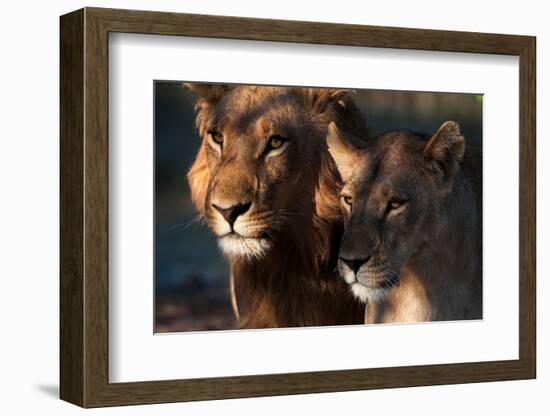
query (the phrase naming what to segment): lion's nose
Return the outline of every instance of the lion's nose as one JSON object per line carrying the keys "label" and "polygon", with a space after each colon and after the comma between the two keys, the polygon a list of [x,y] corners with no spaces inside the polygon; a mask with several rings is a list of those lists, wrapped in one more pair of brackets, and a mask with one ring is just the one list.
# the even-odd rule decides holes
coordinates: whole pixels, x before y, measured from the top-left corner
{"label": "lion's nose", "polygon": [[230,225],[232,227],[237,218],[248,211],[251,205],[251,201],[246,203],[241,203],[225,208],[223,208],[215,204],[212,204],[213,208],[215,208],[224,218]]}
{"label": "lion's nose", "polygon": [[370,258],[370,257],[355,259],[348,259],[341,257],[338,258],[343,262],[355,273],[357,273],[357,272],[361,266],[367,262]]}

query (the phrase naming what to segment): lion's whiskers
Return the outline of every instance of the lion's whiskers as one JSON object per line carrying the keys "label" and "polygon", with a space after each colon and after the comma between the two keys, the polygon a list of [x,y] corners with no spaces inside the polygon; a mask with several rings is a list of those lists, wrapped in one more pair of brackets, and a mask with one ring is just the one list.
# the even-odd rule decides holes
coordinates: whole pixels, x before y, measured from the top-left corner
{"label": "lion's whiskers", "polygon": [[185,231],[189,229],[192,226],[206,226],[207,222],[205,218],[199,215],[197,215],[191,220],[185,223],[176,224],[170,227],[170,230],[173,230],[178,229],[182,227],[181,231]]}

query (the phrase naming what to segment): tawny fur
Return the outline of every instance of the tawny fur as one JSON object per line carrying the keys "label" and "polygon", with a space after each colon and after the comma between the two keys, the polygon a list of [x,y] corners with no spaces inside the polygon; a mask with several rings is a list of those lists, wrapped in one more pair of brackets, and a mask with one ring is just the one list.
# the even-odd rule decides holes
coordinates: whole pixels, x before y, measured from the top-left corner
{"label": "tawny fur", "polygon": [[[339,254],[345,258],[368,258],[355,274],[340,261],[339,269],[356,293],[367,301],[365,323],[407,322],[477,319],[482,318],[481,151],[469,142],[467,147],[456,122],[447,122],[430,138],[406,131],[390,132],[375,138],[362,150],[346,144],[344,136],[331,126],[329,148],[342,169],[345,182],[343,193],[349,194],[353,201],[351,210],[343,208],[348,223]],[[395,215],[387,206],[396,194],[405,202],[397,207]],[[355,164],[350,170],[350,160]],[[379,269],[371,267],[375,262]],[[366,286],[357,282],[362,279]]]}
{"label": "tawny fur", "polygon": [[[362,323],[364,309],[338,277],[336,271],[338,246],[343,230],[339,207],[340,178],[327,149],[325,140],[328,124],[335,120],[344,130],[365,132],[362,117],[344,91],[306,88],[251,87],[245,86],[228,87],[203,84],[187,84],[197,95],[197,127],[203,141],[188,175],[194,205],[220,239],[230,266],[230,274],[234,308],[240,327],[253,328],[308,326]],[[212,207],[213,201],[217,204],[243,203],[251,200],[251,209],[235,222],[234,229],[251,238],[231,240],[224,236],[228,227]],[[266,159],[256,147],[261,145],[265,137],[275,133],[289,136],[292,143],[284,155]],[[207,138],[211,129],[224,133],[223,147],[218,148]]]}

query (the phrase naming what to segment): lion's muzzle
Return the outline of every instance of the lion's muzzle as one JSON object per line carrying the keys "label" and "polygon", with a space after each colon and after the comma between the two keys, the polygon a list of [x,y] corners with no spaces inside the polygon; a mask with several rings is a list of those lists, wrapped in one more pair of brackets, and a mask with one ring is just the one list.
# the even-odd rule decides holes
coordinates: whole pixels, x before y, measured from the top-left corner
{"label": "lion's muzzle", "polygon": [[218,211],[229,225],[232,229],[237,218],[248,211],[251,205],[251,201],[246,203],[239,203],[226,207],[222,207],[213,203],[212,206],[213,208]]}

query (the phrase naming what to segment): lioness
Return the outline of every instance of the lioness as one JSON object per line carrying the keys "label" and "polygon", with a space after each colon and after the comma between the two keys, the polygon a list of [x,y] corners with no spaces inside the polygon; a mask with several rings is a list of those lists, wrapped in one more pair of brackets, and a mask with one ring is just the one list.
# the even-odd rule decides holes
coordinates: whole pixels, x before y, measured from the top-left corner
{"label": "lioness", "polygon": [[350,293],[345,283],[338,279],[336,270],[338,245],[344,228],[339,210],[340,177],[327,149],[326,136],[329,122],[334,121],[351,131],[362,131],[364,127],[360,113],[342,90],[187,84],[198,95],[196,105],[197,114],[196,123],[203,141],[188,176],[193,202],[200,215],[205,217],[230,265],[230,282],[234,312],[241,328],[285,327],[363,323],[364,308]]}
{"label": "lioness", "polygon": [[395,131],[383,134],[371,140],[362,148],[353,147],[336,126],[331,123],[327,138],[330,152],[334,159],[345,183],[341,193],[341,204],[346,230],[340,247],[338,267],[340,273],[357,297],[366,303],[365,323],[476,319],[482,317],[481,218],[481,152],[469,145],[465,152],[465,141],[456,122],[447,121],[431,137],[404,131]]}

